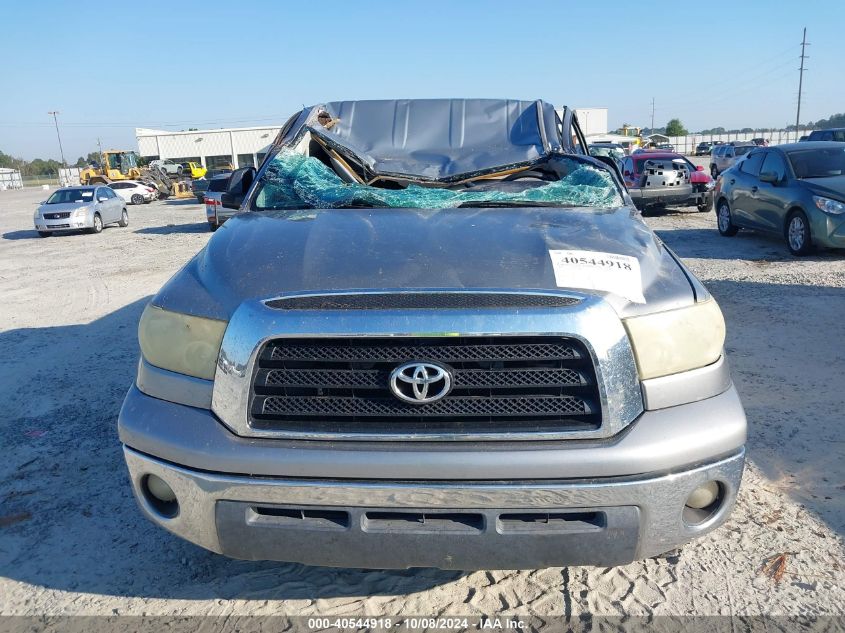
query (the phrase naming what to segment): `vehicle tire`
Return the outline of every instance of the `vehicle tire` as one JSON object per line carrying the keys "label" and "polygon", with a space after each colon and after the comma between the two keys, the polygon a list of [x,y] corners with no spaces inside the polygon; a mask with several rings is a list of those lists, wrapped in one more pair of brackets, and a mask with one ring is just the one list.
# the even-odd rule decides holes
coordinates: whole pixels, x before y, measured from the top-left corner
{"label": "vehicle tire", "polygon": [[699,212],[705,212],[711,209],[713,204],[713,200],[712,195],[706,195],[703,201],[698,203],[697,207]]}
{"label": "vehicle tire", "polygon": [[52,234],[52,232],[48,231],[37,231],[39,236],[43,238],[46,238],[51,236]]}
{"label": "vehicle tire", "polygon": [[89,229],[89,232],[96,234],[101,233],[103,229],[103,223],[99,213],[95,213],[93,221],[93,227]]}
{"label": "vehicle tire", "polygon": [[176,170],[176,174],[177,176],[181,176],[183,172],[183,168],[182,166],[178,166]]}
{"label": "vehicle tire", "polygon": [[717,168],[715,164],[711,164],[710,169],[711,176],[714,180],[718,177],[719,173]]}
{"label": "vehicle tire", "polygon": [[122,212],[121,220],[118,223],[120,227],[127,227],[129,224],[129,216],[127,210],[124,208]]}
{"label": "vehicle tire", "polygon": [[219,227],[221,225],[211,222],[209,222],[209,229],[211,232],[215,232]]}
{"label": "vehicle tire", "polygon": [[728,203],[725,199],[721,199],[718,204],[716,209],[717,221],[717,227],[721,236],[731,237],[736,235],[739,229],[732,221],[732,217]]}
{"label": "vehicle tire", "polygon": [[132,205],[138,205],[143,204],[144,200],[143,196],[139,194],[133,194],[130,200]]}
{"label": "vehicle tire", "polygon": [[791,212],[787,217],[784,233],[787,245],[791,253],[796,256],[802,256],[806,255],[812,251],[812,240],[809,222],[804,212],[796,209]]}

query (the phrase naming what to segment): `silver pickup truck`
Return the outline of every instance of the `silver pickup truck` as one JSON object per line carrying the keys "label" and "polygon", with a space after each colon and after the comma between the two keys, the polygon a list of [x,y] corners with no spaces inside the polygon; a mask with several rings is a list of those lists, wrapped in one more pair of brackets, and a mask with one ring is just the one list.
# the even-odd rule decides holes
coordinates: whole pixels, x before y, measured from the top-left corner
{"label": "silver pickup truck", "polygon": [[570,564],[616,565],[669,552],[723,524],[734,505],[743,470],[746,421],[723,351],[725,325],[715,299],[643,222],[613,167],[589,155],[573,112],[542,102],[473,99],[334,102],[303,109],[284,125],[260,169],[236,170],[222,201],[242,207],[152,299],[139,322],[139,371],[120,412],[119,431],[134,493],[144,515],[167,530],[212,551],[234,557],[365,568],[532,568]]}

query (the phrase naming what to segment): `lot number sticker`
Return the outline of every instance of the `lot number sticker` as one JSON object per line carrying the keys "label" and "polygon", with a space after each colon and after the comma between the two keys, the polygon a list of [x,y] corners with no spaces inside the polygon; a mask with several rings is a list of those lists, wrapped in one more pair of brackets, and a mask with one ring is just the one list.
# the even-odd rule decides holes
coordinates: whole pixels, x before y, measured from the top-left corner
{"label": "lot number sticker", "polygon": [[645,303],[643,292],[639,262],[636,257],[592,251],[568,250],[549,250],[557,286],[610,292],[637,303]]}

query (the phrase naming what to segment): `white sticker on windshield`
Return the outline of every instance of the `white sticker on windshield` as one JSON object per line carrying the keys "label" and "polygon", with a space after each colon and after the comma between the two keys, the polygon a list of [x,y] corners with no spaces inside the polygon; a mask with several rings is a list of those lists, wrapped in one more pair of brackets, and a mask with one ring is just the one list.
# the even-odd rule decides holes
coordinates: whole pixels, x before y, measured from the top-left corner
{"label": "white sticker on windshield", "polygon": [[615,294],[637,303],[645,303],[643,292],[639,262],[636,257],[601,252],[573,250],[549,250],[557,286],[562,287],[604,291]]}

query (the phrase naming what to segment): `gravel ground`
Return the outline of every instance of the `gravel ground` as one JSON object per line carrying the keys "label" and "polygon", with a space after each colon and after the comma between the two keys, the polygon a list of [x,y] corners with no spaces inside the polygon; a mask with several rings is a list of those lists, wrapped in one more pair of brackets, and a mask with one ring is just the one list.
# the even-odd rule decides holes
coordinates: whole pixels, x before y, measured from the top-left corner
{"label": "gravel ground", "polygon": [[[311,568],[298,565],[228,560],[179,540],[143,519],[132,498],[116,432],[116,416],[138,357],[135,326],[146,300],[209,239],[201,206],[187,201],[159,202],[131,210],[129,228],[108,228],[100,235],[69,235],[41,240],[30,227],[35,204],[46,196],[41,190],[0,193],[0,431],[6,456],[0,465],[0,613],[28,615],[90,614],[183,615],[298,614],[367,615],[544,614],[744,614],[845,614],[845,487],[843,401],[845,378],[845,255],[826,252],[799,260],[792,258],[781,241],[745,232],[730,240],[717,235],[713,213],[664,212],[646,219],[718,297],[728,322],[728,347],[734,375],[750,419],[749,463],[737,508],[726,526],[687,546],[677,558],[644,561],[613,569],[576,567],[538,570],[462,573],[421,570],[389,572]],[[785,573],[779,583],[760,573],[765,560],[785,553]]]}

